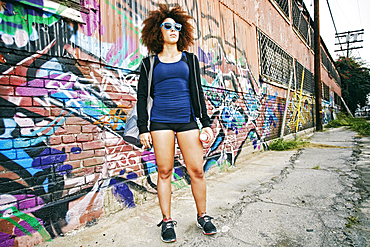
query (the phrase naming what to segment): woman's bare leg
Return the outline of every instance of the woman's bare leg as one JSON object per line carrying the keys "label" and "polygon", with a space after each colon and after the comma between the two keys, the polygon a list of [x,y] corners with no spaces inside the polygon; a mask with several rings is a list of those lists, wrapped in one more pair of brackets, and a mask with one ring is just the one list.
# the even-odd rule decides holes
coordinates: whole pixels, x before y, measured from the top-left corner
{"label": "woman's bare leg", "polygon": [[206,184],[205,177],[203,169],[203,148],[199,138],[199,130],[191,130],[178,133],[177,134],[178,143],[180,148],[186,164],[187,170],[191,178],[191,186],[194,199],[196,204],[198,216],[206,213]]}
{"label": "woman's bare leg", "polygon": [[158,172],[157,190],[160,206],[162,212],[163,218],[171,218],[171,180],[173,168],[175,149],[175,133],[171,130],[152,131],[151,133],[156,160]]}

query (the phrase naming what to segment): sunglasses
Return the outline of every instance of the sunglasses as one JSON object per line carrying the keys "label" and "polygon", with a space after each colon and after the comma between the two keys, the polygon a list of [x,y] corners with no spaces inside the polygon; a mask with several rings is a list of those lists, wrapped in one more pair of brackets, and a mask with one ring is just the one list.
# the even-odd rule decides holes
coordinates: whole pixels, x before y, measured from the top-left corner
{"label": "sunglasses", "polygon": [[166,22],[162,23],[160,27],[162,27],[163,26],[165,30],[169,30],[173,27],[176,31],[180,32],[182,27],[183,26],[179,23],[175,23]]}

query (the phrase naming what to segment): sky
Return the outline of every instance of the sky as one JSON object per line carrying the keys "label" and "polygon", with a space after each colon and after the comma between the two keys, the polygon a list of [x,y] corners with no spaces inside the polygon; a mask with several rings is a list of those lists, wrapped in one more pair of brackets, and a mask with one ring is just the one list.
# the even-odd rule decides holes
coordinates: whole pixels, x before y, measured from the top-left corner
{"label": "sky", "polygon": [[[330,14],[327,2],[328,1],[331,9],[334,20],[338,33],[350,31],[354,31],[364,29],[364,35],[360,36],[358,40],[362,39],[364,41],[360,43],[353,43],[350,47],[364,46],[360,49],[352,50],[352,56],[356,58],[361,58],[363,62],[366,62],[368,68],[370,65],[370,0],[323,0],[319,0],[320,8],[319,6],[320,16],[320,29],[321,36],[325,43],[333,59],[336,61],[339,55],[346,56],[346,52],[333,52],[340,49],[339,45],[334,44],[339,42],[335,37],[336,32]],[[314,19],[314,0],[304,0],[306,6],[310,14],[312,19]],[[340,41],[345,43],[345,38]],[[347,46],[343,46],[344,49]]]}

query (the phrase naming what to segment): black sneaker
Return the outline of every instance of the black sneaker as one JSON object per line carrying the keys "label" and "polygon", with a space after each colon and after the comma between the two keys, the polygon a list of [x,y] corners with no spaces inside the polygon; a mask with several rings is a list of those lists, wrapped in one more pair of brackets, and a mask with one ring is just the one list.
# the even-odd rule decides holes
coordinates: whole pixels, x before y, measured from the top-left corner
{"label": "black sneaker", "polygon": [[161,238],[163,242],[175,242],[176,240],[176,235],[174,230],[174,226],[176,226],[177,222],[170,219],[169,220],[169,221],[164,222],[163,220],[156,226],[160,227],[162,224]]}
{"label": "black sneaker", "polygon": [[216,233],[217,231],[216,227],[215,227],[211,221],[213,218],[207,215],[205,215],[201,217],[198,217],[197,222],[197,226],[202,229],[203,233],[206,235],[211,235]]}

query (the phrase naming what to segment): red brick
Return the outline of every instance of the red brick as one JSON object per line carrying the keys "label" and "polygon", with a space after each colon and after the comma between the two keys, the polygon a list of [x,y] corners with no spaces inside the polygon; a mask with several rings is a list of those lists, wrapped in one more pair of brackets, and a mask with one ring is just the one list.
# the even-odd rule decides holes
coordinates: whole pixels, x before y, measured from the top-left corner
{"label": "red brick", "polygon": [[66,134],[67,132],[66,128],[64,127],[60,127],[55,131],[55,135],[57,135]]}
{"label": "red brick", "polygon": [[0,174],[0,178],[7,178],[11,180],[15,180],[20,179],[19,175],[15,174],[17,173],[11,172],[8,172]]}
{"label": "red brick", "polygon": [[95,171],[95,173],[99,173],[98,174],[102,173],[103,167],[105,166],[101,165],[98,165],[94,167]]}
{"label": "red brick", "polygon": [[67,135],[62,137],[63,143],[72,143],[76,141],[76,138],[72,135]]}
{"label": "red brick", "polygon": [[105,154],[105,149],[96,149],[95,151],[94,149],[95,155],[95,157],[104,156]]}
{"label": "red brick", "polygon": [[75,177],[82,177],[86,174],[85,173],[84,169],[73,169],[71,173],[75,179]]}
{"label": "red brick", "polygon": [[110,99],[115,100],[121,99],[122,93],[111,93],[113,92],[109,93]]}
{"label": "red brick", "polygon": [[121,99],[124,100],[131,101],[134,105],[136,102],[136,98],[131,95],[127,94],[122,94]]}
{"label": "red brick", "polygon": [[91,123],[79,117],[69,117],[68,119],[67,117],[66,124],[69,125],[86,125],[91,124]]}
{"label": "red brick", "polygon": [[94,133],[98,132],[98,127],[95,125],[91,125],[91,124],[89,125],[83,125],[82,128],[82,133]]}
{"label": "red brick", "polygon": [[63,116],[67,116],[65,115],[69,114],[69,112],[61,108],[57,107],[52,107],[51,106],[50,111],[51,116],[57,116],[55,117]]}
{"label": "red brick", "polygon": [[19,86],[25,84],[27,81],[28,80],[24,77],[15,76],[11,76],[10,79],[10,84],[15,86]]}
{"label": "red brick", "polygon": [[78,69],[83,73],[81,74],[88,75],[90,74],[90,68],[88,67],[78,67]]}
{"label": "red brick", "polygon": [[85,142],[90,141],[92,140],[92,136],[88,134],[81,134],[77,135],[77,142]]}
{"label": "red brick", "polygon": [[90,142],[85,143],[81,144],[83,145],[83,150],[99,149],[103,148],[104,146],[104,141],[92,141]]}
{"label": "red brick", "polygon": [[67,134],[77,134],[81,133],[81,126],[79,125],[70,125],[66,127],[67,129]]}
{"label": "red brick", "polygon": [[82,151],[82,152],[78,154],[70,153],[70,157],[68,158],[71,160],[76,160],[88,158],[94,157],[94,152],[93,150],[89,150],[87,151]]}
{"label": "red brick", "polygon": [[50,110],[40,107],[24,107],[24,109],[28,110],[35,113],[39,114],[43,116],[50,116],[49,111]]}
{"label": "red brick", "polygon": [[83,160],[83,164],[86,168],[86,166],[91,166],[104,164],[105,158],[103,157],[96,157],[92,158]]}
{"label": "red brick", "polygon": [[5,170],[3,166],[0,165],[0,172],[1,172]]}
{"label": "red brick", "polygon": [[116,88],[110,85],[106,85],[108,86],[105,86],[104,92],[106,93],[117,92],[117,90],[115,89]]}
{"label": "red brick", "polygon": [[123,106],[128,108],[132,108],[136,103],[135,101],[127,100],[120,100],[120,104],[121,108]]}
{"label": "red brick", "polygon": [[8,96],[4,96],[3,98],[8,101],[16,105],[23,107],[32,106],[32,98],[30,97],[18,97]]}
{"label": "red brick", "polygon": [[72,166],[73,170],[76,169],[81,168],[81,164],[80,160],[76,160],[74,161],[68,161],[68,164]]}
{"label": "red brick", "polygon": [[22,179],[18,180],[17,182],[25,186],[26,187],[30,186],[31,185],[27,184],[27,182]]}
{"label": "red brick", "polygon": [[120,169],[116,169],[112,171],[110,171],[112,177],[113,176],[119,176],[122,169],[121,167]]}
{"label": "red brick", "polygon": [[28,68],[26,67],[21,66],[17,66],[14,70],[14,73],[17,75],[24,75],[24,77],[27,73]]}
{"label": "red brick", "polygon": [[9,85],[10,83],[10,77],[8,76],[3,75],[5,76],[0,76],[0,84],[3,85]]}
{"label": "red brick", "polygon": [[83,169],[83,170],[85,174],[84,173],[85,177],[87,175],[94,174],[96,175],[96,181],[98,177],[99,179],[99,175],[97,174],[95,174],[95,169],[94,167],[86,167],[84,168]]}
{"label": "red brick", "polygon": [[117,145],[118,143],[119,145],[119,140],[117,139],[105,139],[105,146],[108,147],[116,147]]}
{"label": "red brick", "polygon": [[62,143],[61,136],[51,136],[50,138],[49,136],[49,141],[50,145],[57,145]]}
{"label": "red brick", "polygon": [[33,98],[32,102],[32,106],[36,107],[40,107],[43,105],[39,103],[40,102],[36,100],[39,98]]}
{"label": "red brick", "polygon": [[88,66],[86,65],[91,64],[87,62],[82,60],[78,60],[78,64],[82,66]]}
{"label": "red brick", "polygon": [[14,95],[14,87],[12,86],[6,86],[0,85],[0,95]]}
{"label": "red brick", "polygon": [[101,132],[99,130],[98,132],[92,133],[93,139],[93,141],[98,141],[102,140]]}
{"label": "red brick", "polygon": [[62,150],[64,149],[66,154],[69,155],[69,153],[71,153],[72,148],[79,148],[79,150],[82,150],[82,145],[81,147],[80,143],[79,143],[74,142],[76,143],[63,144],[59,146],[57,146],[57,149]]}
{"label": "red brick", "polygon": [[[126,170],[128,168],[133,171],[139,171],[141,168],[140,164],[137,164],[134,160],[130,160],[130,163],[133,164],[127,167],[126,166]],[[134,162],[131,162],[132,161]]]}
{"label": "red brick", "polygon": [[127,144],[127,145],[120,146],[110,147],[107,148],[107,152],[108,154],[117,153],[125,152],[129,151],[133,151],[133,147],[131,145]]}

